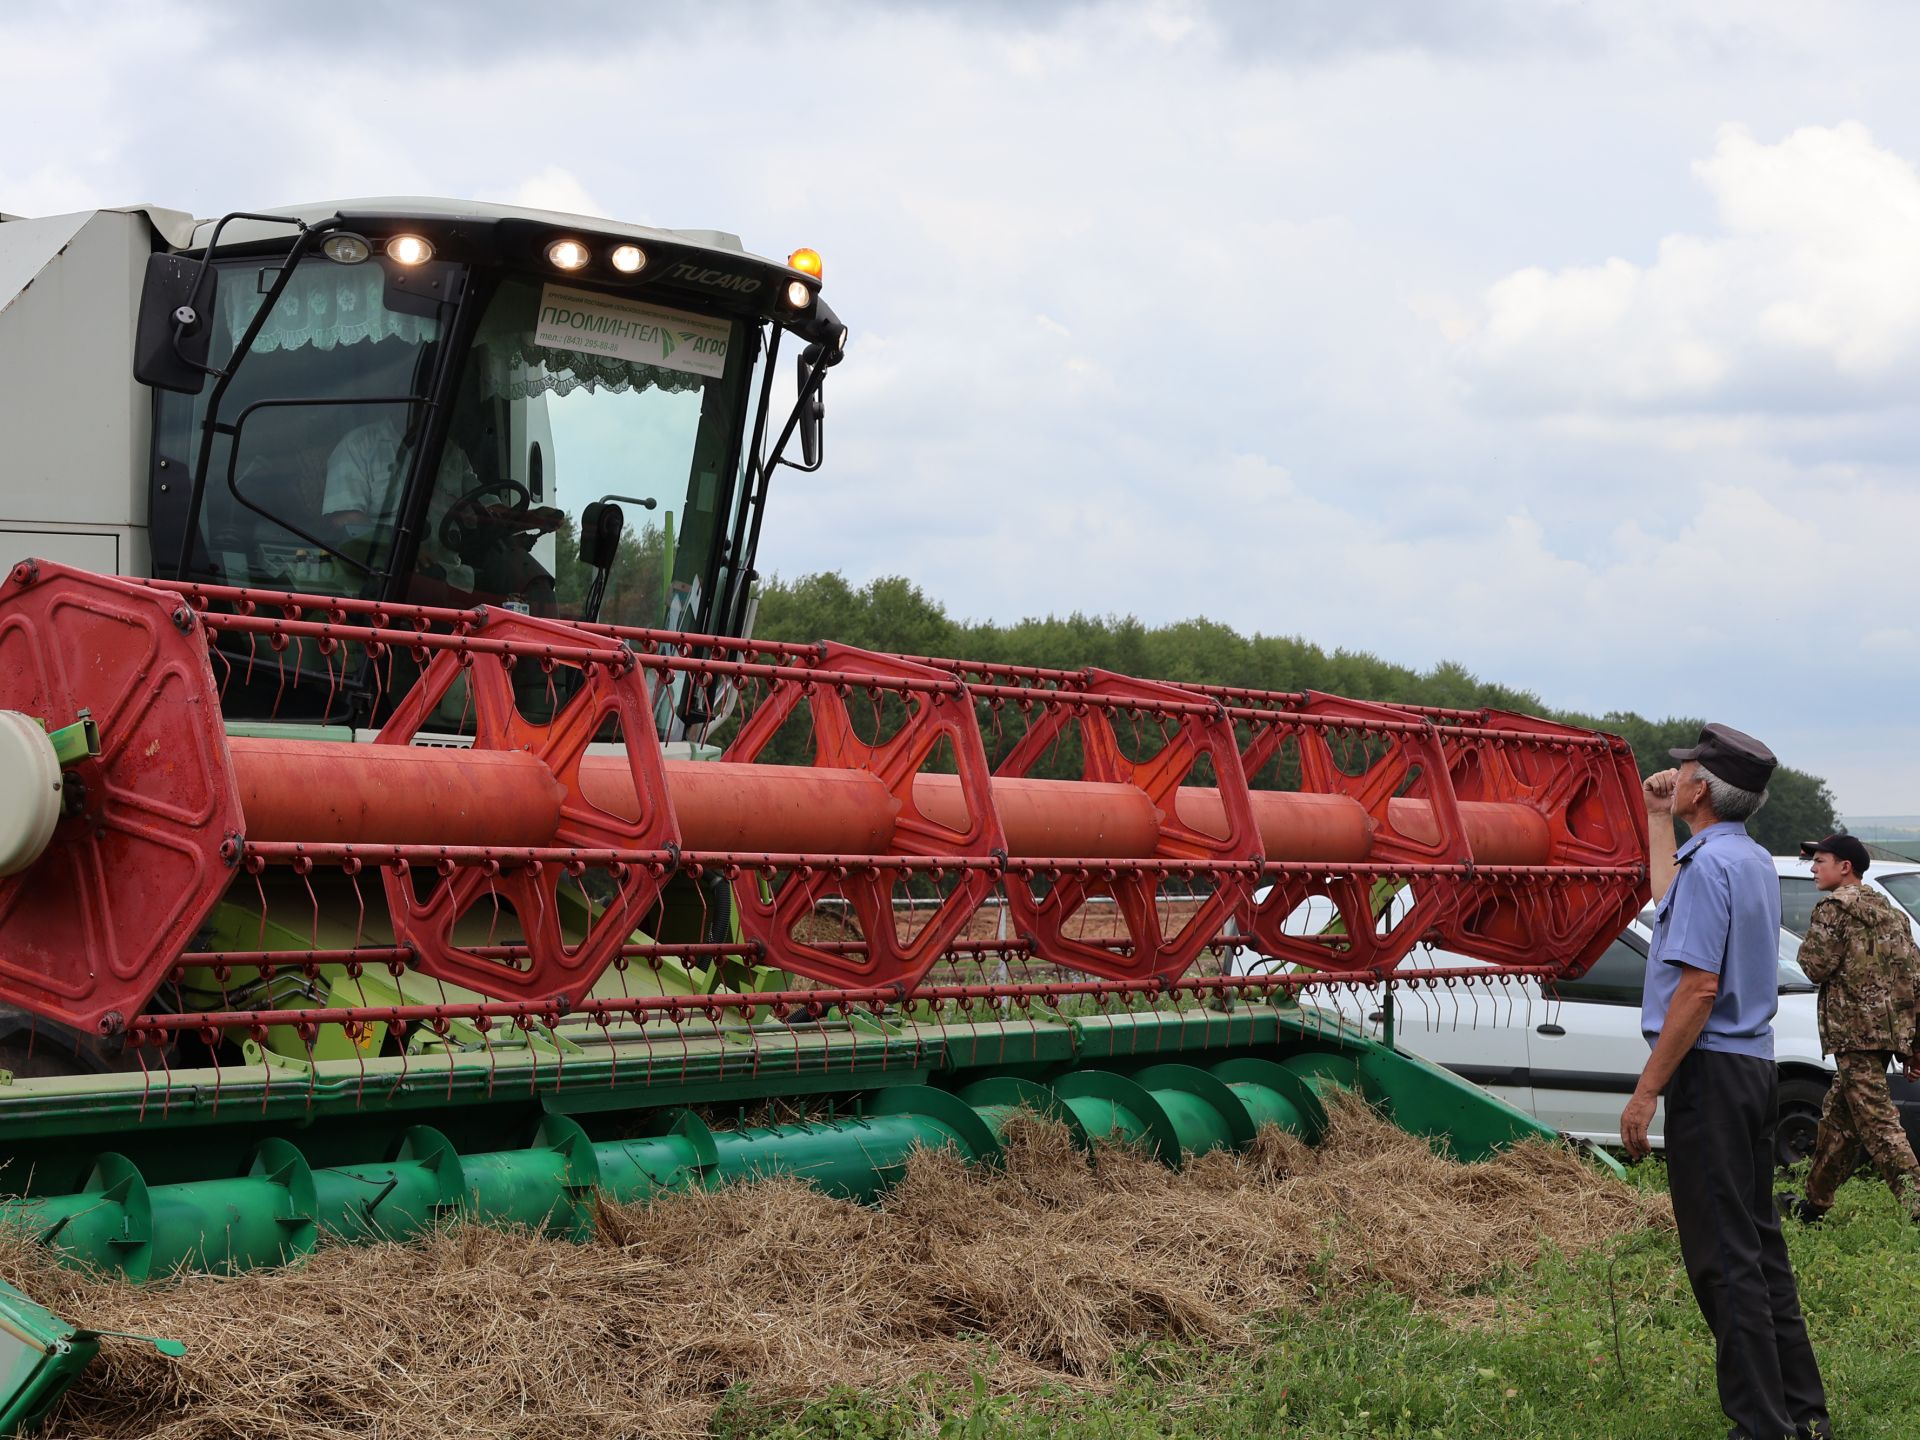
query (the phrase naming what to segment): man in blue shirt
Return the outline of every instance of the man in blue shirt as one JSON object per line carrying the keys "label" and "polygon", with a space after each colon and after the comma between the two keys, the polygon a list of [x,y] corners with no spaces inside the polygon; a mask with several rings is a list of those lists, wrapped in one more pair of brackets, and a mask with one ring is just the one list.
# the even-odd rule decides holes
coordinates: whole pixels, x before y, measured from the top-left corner
{"label": "man in blue shirt", "polygon": [[[1660,1094],[1666,1097],[1665,1141],[1672,1199],[1682,1253],[1695,1298],[1716,1339],[1717,1389],[1736,1438],[1832,1437],[1823,1386],[1802,1317],[1773,1195],[1777,1084],[1771,1021],[1777,1005],[1780,908],[1777,874],[1768,854],[1747,834],[1744,821],[1762,806],[1776,759],[1766,745],[1717,723],[1704,729],[1696,746],[1669,751],[1682,765],[1645,780],[1652,886],[1657,905],[1641,1019],[1652,1053],[1620,1120],[1623,1143],[1635,1158],[1648,1154],[1647,1130]],[[1676,851],[1674,819],[1686,822],[1692,837]]]}

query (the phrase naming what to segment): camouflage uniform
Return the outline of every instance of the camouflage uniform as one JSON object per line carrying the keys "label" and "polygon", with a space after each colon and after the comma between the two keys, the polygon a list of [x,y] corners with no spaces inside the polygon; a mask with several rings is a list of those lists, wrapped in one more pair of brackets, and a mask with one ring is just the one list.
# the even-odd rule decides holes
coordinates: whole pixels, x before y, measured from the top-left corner
{"label": "camouflage uniform", "polygon": [[1834,1055],[1839,1072],[1829,1089],[1819,1124],[1806,1191],[1806,1205],[1816,1212],[1827,1208],[1857,1160],[1856,1144],[1864,1145],[1876,1168],[1915,1219],[1920,1222],[1920,1166],[1889,1096],[1886,1074],[1891,1057],[1911,1058],[1919,1047],[1920,954],[1907,919],[1879,892],[1846,884],[1833,891],[1815,907],[1798,963],[1819,986],[1819,1027],[1823,1051]]}

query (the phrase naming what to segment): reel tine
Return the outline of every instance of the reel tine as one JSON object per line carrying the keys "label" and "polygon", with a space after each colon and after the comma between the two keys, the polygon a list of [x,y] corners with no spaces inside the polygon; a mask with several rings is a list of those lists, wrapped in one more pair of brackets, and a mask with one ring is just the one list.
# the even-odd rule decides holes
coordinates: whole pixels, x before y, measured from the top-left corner
{"label": "reel tine", "polygon": [[158,1051],[163,1071],[162,1107],[161,1114],[163,1121],[169,1117],[173,1083],[170,1060],[164,1045]]}
{"label": "reel tine", "polygon": [[[310,1113],[313,1107],[317,1080],[315,1045],[317,1040],[317,1027],[302,1027],[299,1031],[303,1044],[307,1068],[305,1094],[305,1109]],[[360,1048],[357,1043],[354,1047],[357,1053]]]}
{"label": "reel tine", "polygon": [[356,918],[352,948],[357,950],[362,947],[364,940],[366,913],[366,901],[360,882],[361,864],[356,858],[343,867],[350,881],[356,908]]}
{"label": "reel tine", "polygon": [[144,1123],[151,1095],[152,1078],[150,1068],[147,1063],[145,1037],[143,1033],[136,1042],[136,1057],[139,1062],[142,1078],[142,1090],[136,1114],[136,1124]]}
{"label": "reel tine", "polygon": [[493,1038],[491,1023],[483,1017],[478,1026],[487,1060],[488,1073],[486,1093],[489,1098],[493,1096],[497,1077],[498,1058]]}
{"label": "reel tine", "polygon": [[254,1026],[249,1035],[259,1053],[263,1074],[263,1079],[260,1111],[263,1115],[268,1113],[271,1096],[272,1076],[272,1066],[267,1045],[267,1032],[264,1026]]}
{"label": "reel tine", "polygon": [[218,1032],[209,1027],[204,1027],[201,1033],[203,1042],[208,1046],[214,1074],[210,1112],[217,1119],[223,1092],[224,1067],[221,1065],[219,1051],[220,1039]]}

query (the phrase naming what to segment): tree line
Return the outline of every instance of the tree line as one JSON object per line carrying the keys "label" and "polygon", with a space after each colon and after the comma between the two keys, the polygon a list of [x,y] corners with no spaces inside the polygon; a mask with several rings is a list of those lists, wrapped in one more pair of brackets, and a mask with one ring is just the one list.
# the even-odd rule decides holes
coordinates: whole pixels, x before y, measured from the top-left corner
{"label": "tree line", "polygon": [[[827,638],[867,649],[1072,669],[1094,666],[1148,678],[1288,691],[1310,689],[1366,700],[1516,711],[1620,735],[1631,745],[1643,775],[1672,765],[1667,749],[1693,743],[1704,721],[1695,717],[1671,716],[1655,719],[1619,709],[1597,716],[1550,707],[1531,692],[1480,679],[1451,661],[1423,672],[1358,651],[1324,649],[1300,637],[1243,633],[1200,617],[1152,627],[1131,616],[1034,616],[1009,624],[957,621],[906,577],[885,577],[856,588],[836,572],[763,582],[754,634],[757,638],[808,642]],[[1755,838],[1775,854],[1795,854],[1801,841],[1835,830],[1835,800],[1822,777],[1783,765],[1772,778],[1769,802],[1748,825]]]}

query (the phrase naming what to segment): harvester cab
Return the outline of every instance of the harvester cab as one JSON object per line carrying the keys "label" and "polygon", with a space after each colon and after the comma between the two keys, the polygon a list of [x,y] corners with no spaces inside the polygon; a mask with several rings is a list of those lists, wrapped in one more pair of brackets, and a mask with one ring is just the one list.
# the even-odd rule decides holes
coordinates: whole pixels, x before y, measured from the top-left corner
{"label": "harvester cab", "polygon": [[[76,549],[98,568],[168,580],[454,608],[492,606],[534,616],[738,635],[747,624],[768,477],[777,465],[817,466],[823,374],[843,354],[846,332],[820,293],[822,263],[811,249],[780,263],[749,254],[731,234],[657,229],[499,206],[387,197],[193,221],[146,210],[0,225],[0,264],[24,279],[0,326],[0,352],[15,369],[87,374],[90,403],[115,387],[129,396],[112,436],[83,442],[92,455],[18,454],[0,515],[11,550],[69,559]],[[228,717],[378,726],[394,693],[360,664],[309,685],[244,687],[227,698]],[[791,408],[775,414],[773,378],[784,342],[801,373]],[[55,429],[26,408],[52,397],[15,393],[10,436]],[[76,334],[72,291],[92,290],[93,322]],[[103,281],[116,281],[126,313],[105,314]],[[133,347],[126,369],[113,373],[122,336]]]}

